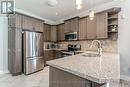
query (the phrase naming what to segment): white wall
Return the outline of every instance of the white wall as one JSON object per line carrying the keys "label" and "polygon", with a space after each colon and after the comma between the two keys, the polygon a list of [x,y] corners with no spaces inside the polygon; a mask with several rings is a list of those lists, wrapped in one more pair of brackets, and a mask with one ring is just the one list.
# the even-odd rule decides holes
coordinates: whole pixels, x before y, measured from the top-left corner
{"label": "white wall", "polygon": [[[119,52],[121,55],[121,74],[126,76],[123,76],[123,78],[126,77],[130,78],[130,0],[127,0],[121,4],[122,10],[120,14],[119,21],[119,32],[118,47]],[[121,16],[124,16],[124,18],[121,18]]]}
{"label": "white wall", "polygon": [[0,15],[0,74],[5,73],[9,72],[8,71],[8,29],[7,25],[8,21],[7,23],[7,17],[2,15]]}

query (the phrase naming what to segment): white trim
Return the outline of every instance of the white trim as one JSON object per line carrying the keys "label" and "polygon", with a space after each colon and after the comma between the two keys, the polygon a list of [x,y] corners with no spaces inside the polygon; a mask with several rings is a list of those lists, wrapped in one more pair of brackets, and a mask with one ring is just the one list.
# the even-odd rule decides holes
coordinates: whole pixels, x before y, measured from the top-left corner
{"label": "white trim", "polygon": [[130,81],[130,77],[125,75],[121,75],[121,79],[123,80]]}
{"label": "white trim", "polygon": [[2,71],[1,69],[0,74],[6,74],[10,72],[8,70]]}
{"label": "white trim", "polygon": [[121,1],[111,1],[113,2],[106,3],[99,6],[98,6],[88,9],[87,10],[77,14],[71,15],[68,17],[64,18],[60,20],[57,20],[56,23],[57,24],[63,23],[63,20],[69,19],[74,17],[77,16],[82,17],[90,15],[89,14],[89,10],[93,9],[95,12],[96,13],[109,9],[115,7],[121,7]]}
{"label": "white trim", "polygon": [[3,74],[3,71],[0,71],[0,74]]}
{"label": "white trim", "polygon": [[15,11],[23,14],[37,18],[43,20],[45,20],[45,23],[51,24],[55,24],[55,21],[49,20],[39,16],[28,12],[24,11],[20,9],[15,8]]}
{"label": "white trim", "polygon": [[46,21],[44,22],[50,24],[54,25],[58,24],[63,23],[64,20],[75,17],[75,16],[84,17],[82,16],[87,16],[89,12],[89,10],[93,9],[96,13],[102,11],[109,9],[116,6],[119,7],[120,7],[121,1],[111,1],[113,2],[106,3],[99,6],[98,6],[88,9],[87,10],[77,14],[71,15],[69,17],[63,18],[59,20],[55,21],[50,20],[36,15],[32,13],[27,12],[20,9],[15,8],[15,11],[28,15],[34,17],[44,20]]}

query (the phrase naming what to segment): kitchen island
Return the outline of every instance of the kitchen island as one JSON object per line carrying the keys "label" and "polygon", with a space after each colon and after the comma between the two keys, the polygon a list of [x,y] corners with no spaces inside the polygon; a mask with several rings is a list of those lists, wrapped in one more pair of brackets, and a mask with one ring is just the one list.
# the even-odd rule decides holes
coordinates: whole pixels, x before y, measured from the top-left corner
{"label": "kitchen island", "polygon": [[120,58],[119,54],[111,53],[103,53],[102,56],[92,57],[87,57],[83,55],[85,55],[93,52],[84,52],[84,53],[67,57],[50,61],[47,62],[47,63],[50,67],[50,87],[119,87],[118,85],[120,78]]}

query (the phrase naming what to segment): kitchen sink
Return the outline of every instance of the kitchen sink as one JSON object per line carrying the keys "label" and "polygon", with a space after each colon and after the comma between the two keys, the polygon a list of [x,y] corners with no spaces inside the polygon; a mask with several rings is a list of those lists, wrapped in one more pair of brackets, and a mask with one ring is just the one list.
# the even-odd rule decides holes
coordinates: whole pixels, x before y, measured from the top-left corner
{"label": "kitchen sink", "polygon": [[95,53],[85,53],[87,54],[83,54],[82,56],[87,57],[98,57],[99,55]]}

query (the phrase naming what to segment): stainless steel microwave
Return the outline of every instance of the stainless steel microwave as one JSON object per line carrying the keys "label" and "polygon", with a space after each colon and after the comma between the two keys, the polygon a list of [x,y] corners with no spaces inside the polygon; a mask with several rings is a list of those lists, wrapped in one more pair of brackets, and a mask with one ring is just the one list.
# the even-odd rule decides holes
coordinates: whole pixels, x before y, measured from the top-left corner
{"label": "stainless steel microwave", "polygon": [[65,36],[65,40],[71,41],[72,40],[78,40],[78,33],[76,32],[72,32],[70,33],[66,33]]}

